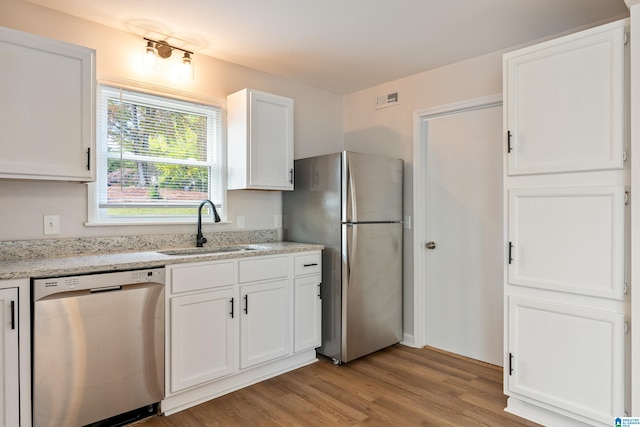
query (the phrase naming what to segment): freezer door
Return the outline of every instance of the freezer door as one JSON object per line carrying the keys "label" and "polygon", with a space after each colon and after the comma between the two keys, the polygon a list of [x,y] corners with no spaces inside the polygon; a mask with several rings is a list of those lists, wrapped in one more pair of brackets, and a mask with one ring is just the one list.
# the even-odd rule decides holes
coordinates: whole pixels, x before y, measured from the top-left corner
{"label": "freezer door", "polygon": [[341,239],[340,234],[341,210],[341,154],[328,155],[296,160],[294,174],[295,190],[290,192],[283,192],[283,231],[285,240],[334,246],[339,247]]}
{"label": "freezer door", "polygon": [[377,224],[343,224],[343,282],[342,294],[343,298],[342,351],[342,361],[346,362],[402,341],[402,223],[379,223]]}
{"label": "freezer door", "polygon": [[402,221],[403,179],[403,164],[402,160],[366,154],[350,152],[343,152],[343,195],[342,222],[373,222]]}

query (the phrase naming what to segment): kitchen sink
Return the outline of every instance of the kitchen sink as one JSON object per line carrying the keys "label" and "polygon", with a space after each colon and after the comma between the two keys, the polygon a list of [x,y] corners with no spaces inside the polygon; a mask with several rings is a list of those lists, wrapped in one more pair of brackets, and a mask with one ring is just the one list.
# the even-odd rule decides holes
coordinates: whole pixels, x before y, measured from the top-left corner
{"label": "kitchen sink", "polygon": [[166,255],[175,256],[196,255],[207,254],[230,253],[267,249],[266,247],[251,245],[241,245],[237,246],[215,247],[206,248],[206,247],[185,248],[162,251],[157,252]]}

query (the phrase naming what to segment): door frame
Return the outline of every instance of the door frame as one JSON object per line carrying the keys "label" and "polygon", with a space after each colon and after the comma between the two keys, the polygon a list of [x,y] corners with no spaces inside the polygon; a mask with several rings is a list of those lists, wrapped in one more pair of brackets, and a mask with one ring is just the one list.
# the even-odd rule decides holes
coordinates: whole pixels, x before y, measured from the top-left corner
{"label": "door frame", "polygon": [[[426,251],[424,244],[427,240],[426,231],[426,197],[422,184],[426,179],[426,155],[427,129],[426,125],[430,119],[480,109],[502,106],[504,96],[500,93],[442,105],[425,109],[414,111],[413,116],[413,231],[413,341],[412,347],[424,347],[427,342],[426,314],[427,308],[427,289],[426,282],[427,274],[425,261]],[[405,341],[410,341],[410,337],[405,336]]]}

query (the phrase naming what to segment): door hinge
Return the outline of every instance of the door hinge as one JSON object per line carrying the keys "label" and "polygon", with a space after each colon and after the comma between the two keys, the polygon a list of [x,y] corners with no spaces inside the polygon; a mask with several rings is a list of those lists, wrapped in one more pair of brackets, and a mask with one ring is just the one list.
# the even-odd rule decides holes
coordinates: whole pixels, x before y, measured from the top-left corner
{"label": "door hinge", "polygon": [[630,192],[625,190],[624,201],[625,206],[628,206],[630,201]]}
{"label": "door hinge", "polygon": [[507,131],[507,152],[509,153],[512,151],[511,140],[512,135],[510,131]]}
{"label": "door hinge", "polygon": [[628,44],[629,40],[629,33],[625,32],[624,35],[624,40],[623,38],[624,44],[624,45]]}
{"label": "door hinge", "polygon": [[509,368],[509,373],[510,377],[512,375],[514,370],[513,367],[513,355],[510,351],[509,356],[509,363],[508,370]]}
{"label": "door hinge", "polygon": [[289,183],[292,184],[293,184],[293,169],[289,169]]}
{"label": "door hinge", "polygon": [[626,322],[624,324],[624,333],[627,334],[629,333],[629,324],[630,323]]}
{"label": "door hinge", "polygon": [[626,162],[628,158],[628,155],[627,150],[623,150],[622,155],[623,162]]}
{"label": "door hinge", "polygon": [[512,264],[513,258],[512,253],[513,249],[513,245],[512,242],[508,242],[508,264]]}
{"label": "door hinge", "polygon": [[625,282],[623,285],[623,294],[626,295],[628,294],[628,284]]}

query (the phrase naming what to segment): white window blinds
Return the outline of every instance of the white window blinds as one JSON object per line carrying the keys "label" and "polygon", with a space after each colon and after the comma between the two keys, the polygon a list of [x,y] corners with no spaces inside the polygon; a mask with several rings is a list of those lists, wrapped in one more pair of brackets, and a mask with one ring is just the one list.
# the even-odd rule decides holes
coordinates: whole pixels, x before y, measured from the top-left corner
{"label": "white window blinds", "polygon": [[203,199],[210,199],[220,208],[223,200],[220,122],[220,108],[105,86],[101,86],[98,113],[98,166],[97,199],[98,209],[108,209],[108,215],[178,215],[187,212],[176,209],[197,206]]}

